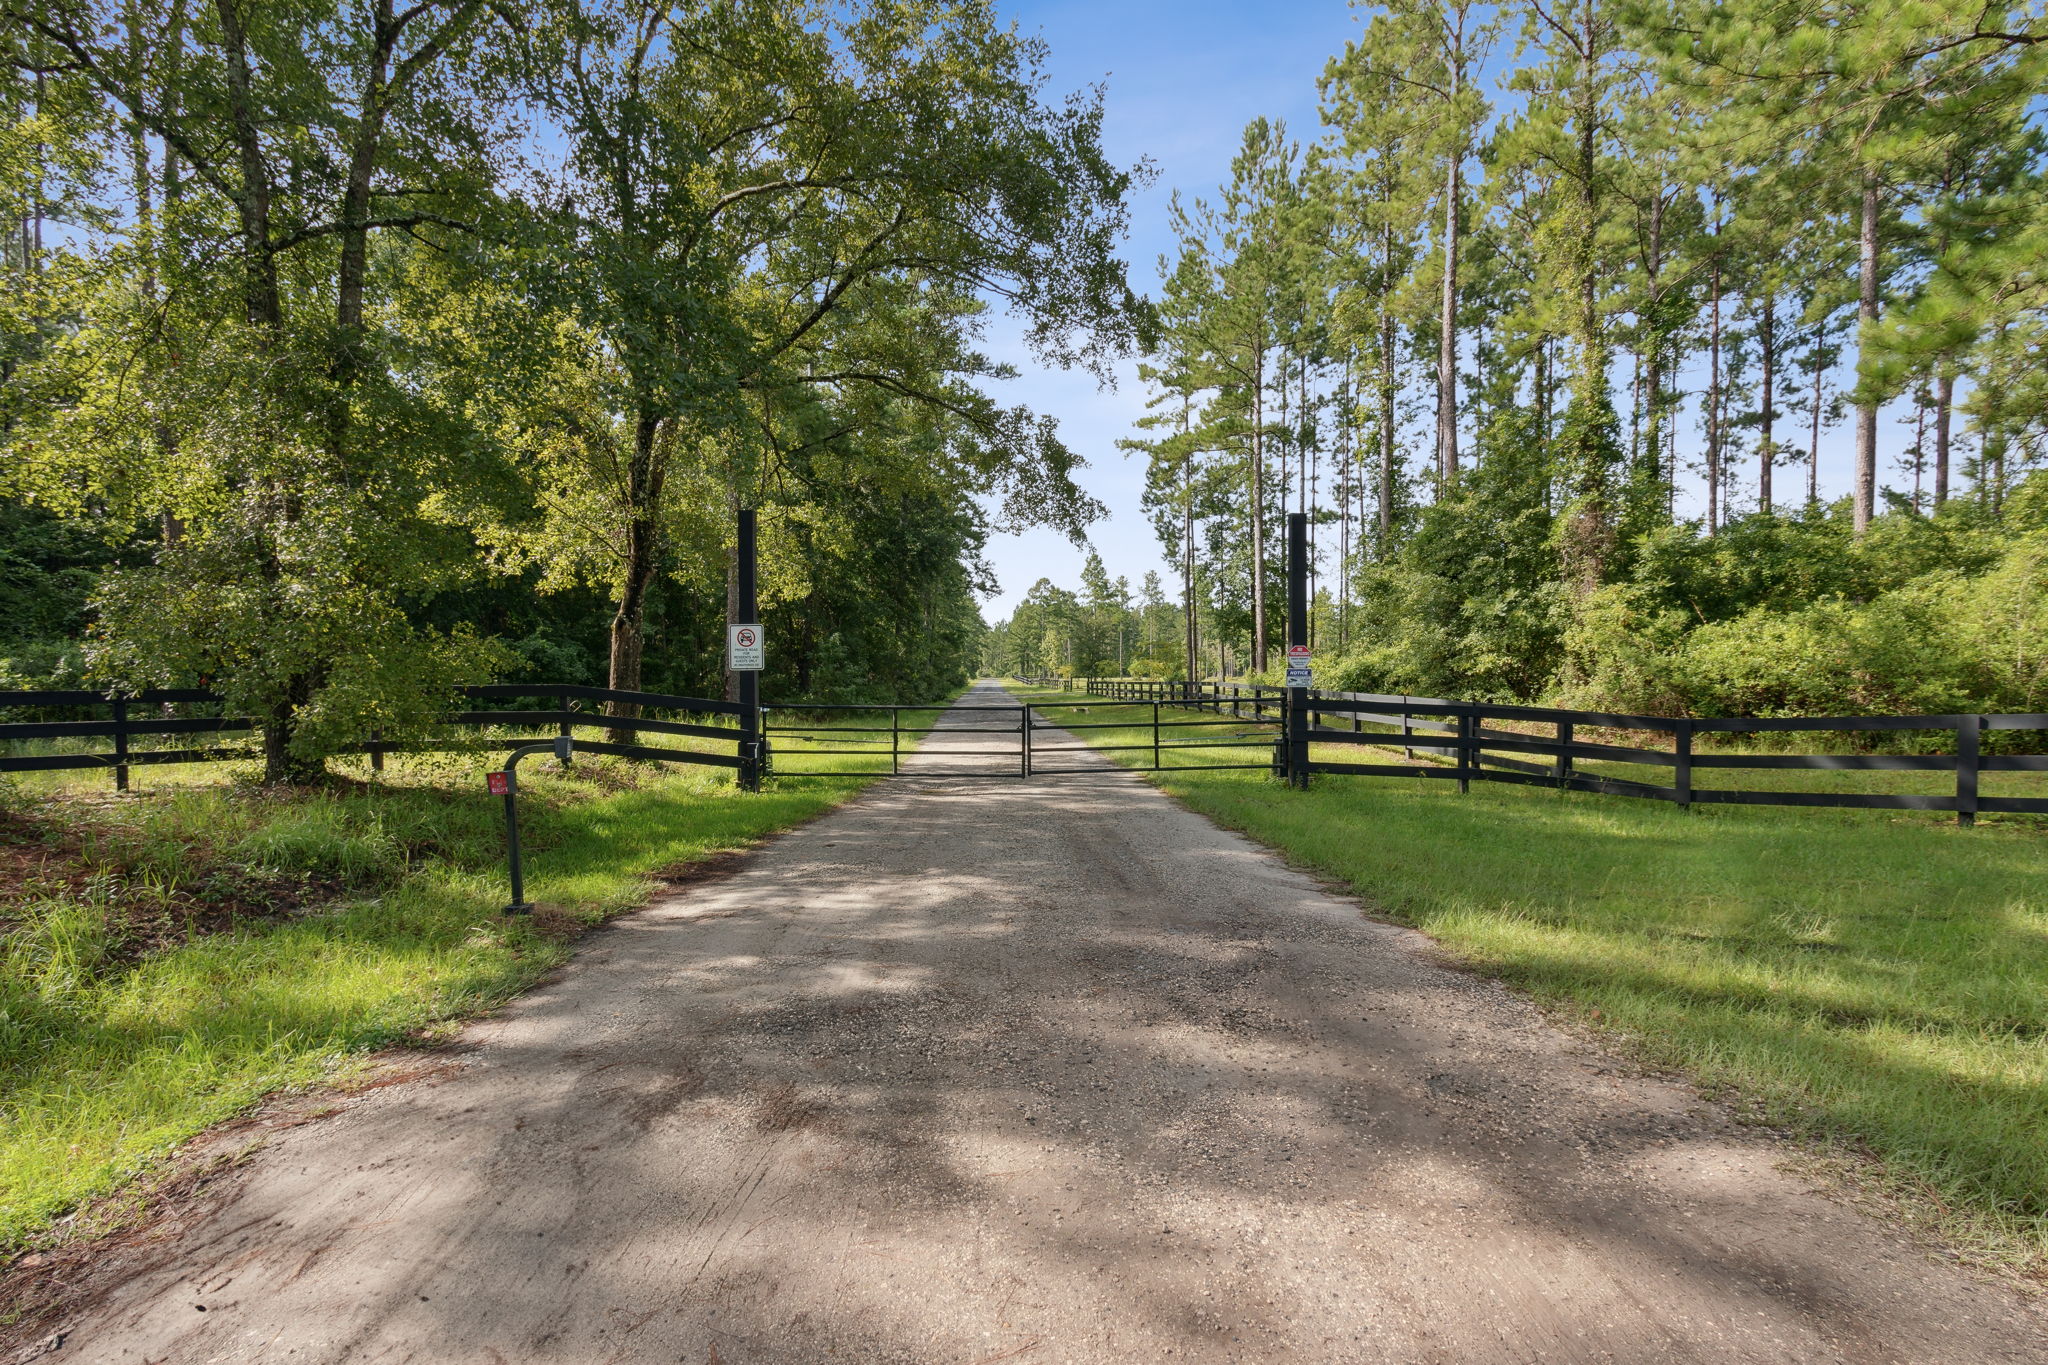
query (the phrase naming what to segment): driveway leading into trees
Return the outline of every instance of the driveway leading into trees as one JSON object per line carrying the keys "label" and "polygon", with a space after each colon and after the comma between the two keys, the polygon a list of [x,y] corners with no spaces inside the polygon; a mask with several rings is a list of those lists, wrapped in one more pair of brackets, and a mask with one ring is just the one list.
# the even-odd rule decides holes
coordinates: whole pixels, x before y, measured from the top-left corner
{"label": "driveway leading into trees", "polygon": [[[46,1359],[103,1362],[947,1362],[1102,1362],[2043,1361],[2043,1316],[1777,1170],[1783,1152],[1671,1083],[1647,1079],[1552,1028],[1501,988],[1437,964],[1424,938],[1386,925],[1128,776],[958,783],[914,771],[754,855],[736,875],[683,892],[592,937],[563,977],[467,1032],[475,1048],[441,1073],[359,1094],[332,1117],[286,1129],[174,1236],[140,1253]],[[961,705],[1008,701],[984,685]]]}

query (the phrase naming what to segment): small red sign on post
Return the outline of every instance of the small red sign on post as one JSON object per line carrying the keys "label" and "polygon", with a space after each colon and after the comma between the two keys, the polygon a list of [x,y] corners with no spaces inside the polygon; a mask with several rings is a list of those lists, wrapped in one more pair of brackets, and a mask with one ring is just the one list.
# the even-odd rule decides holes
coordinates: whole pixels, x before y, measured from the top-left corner
{"label": "small red sign on post", "polygon": [[510,790],[509,774],[504,771],[494,771],[487,774],[487,786],[489,794],[496,795],[507,795]]}

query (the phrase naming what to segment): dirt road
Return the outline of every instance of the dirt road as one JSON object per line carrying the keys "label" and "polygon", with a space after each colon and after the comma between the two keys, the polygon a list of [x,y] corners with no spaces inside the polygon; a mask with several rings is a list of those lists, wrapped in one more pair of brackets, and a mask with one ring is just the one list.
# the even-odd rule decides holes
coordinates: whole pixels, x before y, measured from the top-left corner
{"label": "dirt road", "polygon": [[[2002,1362],[2048,1360],[2043,1317],[1776,1170],[1780,1152],[1668,1082],[1646,1080],[1554,1030],[1501,988],[1437,965],[1421,937],[1383,924],[1127,776],[968,783],[912,774],[768,847],[732,878],[691,890],[594,936],[566,975],[468,1034],[477,1047],[447,1074],[375,1090],[277,1137],[211,1210],[67,1327],[50,1361],[910,1363],[1798,1361]],[[971,734],[937,736],[914,769],[1005,761],[940,753],[987,743]]]}

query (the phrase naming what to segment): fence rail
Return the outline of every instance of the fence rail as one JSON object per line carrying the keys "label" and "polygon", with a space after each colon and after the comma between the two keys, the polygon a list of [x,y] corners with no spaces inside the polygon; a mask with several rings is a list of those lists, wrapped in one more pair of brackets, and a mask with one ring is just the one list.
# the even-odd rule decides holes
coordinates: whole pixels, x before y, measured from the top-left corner
{"label": "fence rail", "polygon": [[[1309,755],[1304,775],[1397,776],[1456,781],[1465,791],[1473,780],[1533,784],[1678,803],[1949,811],[1968,826],[1979,813],[2048,814],[2048,798],[1983,795],[1980,779],[1984,773],[2048,772],[2048,754],[1983,753],[1986,732],[2048,730],[2048,714],[1675,718],[1456,701],[1440,698],[1307,690],[1303,702],[1310,745],[1404,750],[1406,763],[1334,761]],[[1697,770],[1915,771],[1953,774],[1954,794],[1803,792],[1699,787]],[[1701,751],[1700,738],[1760,733],[1863,733],[1867,732],[1946,732],[1953,737],[1947,752],[1931,754],[1756,754]],[[1082,685],[1089,696],[1135,702],[1156,702],[1263,717],[1288,714],[1289,689],[1249,684],[1088,678]],[[1637,781],[1578,769],[1580,761],[1669,768],[1668,781]],[[1668,748],[1585,739],[1581,731],[1645,731],[1668,737]],[[1544,727],[1549,733],[1500,728],[1504,724]],[[1416,763],[1418,754],[1440,761]]]}
{"label": "fence rail", "polygon": [[[666,735],[713,739],[733,743],[734,753],[713,753],[649,744],[624,743],[615,738],[577,741],[579,752],[746,770],[747,710],[722,700],[554,683],[488,685],[461,689],[458,695],[467,702],[554,700],[554,708],[514,707],[468,709],[443,716],[439,724],[456,729],[509,728],[543,733],[388,741],[373,733],[343,751],[368,755],[377,770],[390,753],[517,745],[587,727],[631,735]],[[202,689],[166,689],[121,696],[74,690],[0,691],[0,712],[101,709],[105,717],[0,722],[0,773],[109,768],[118,790],[128,790],[131,767],[250,759],[260,756],[246,745],[153,749],[135,747],[134,740],[160,736],[248,734],[260,728],[260,720],[251,716],[171,714],[181,708],[222,706],[221,697]],[[9,752],[19,741],[111,739],[111,748],[103,751],[29,754]],[[700,717],[732,718],[735,724],[719,725],[641,715],[609,715],[581,708],[580,703],[615,704]]]}

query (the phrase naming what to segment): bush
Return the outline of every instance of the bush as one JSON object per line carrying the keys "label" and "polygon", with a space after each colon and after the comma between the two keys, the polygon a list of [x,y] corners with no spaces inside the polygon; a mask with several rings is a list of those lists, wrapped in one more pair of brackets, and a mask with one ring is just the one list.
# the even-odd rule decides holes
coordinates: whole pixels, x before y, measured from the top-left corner
{"label": "bush", "polygon": [[1986,571],[1973,576],[1950,568],[1929,572],[1862,602],[1839,597],[1793,611],[1756,607],[1731,619],[1690,627],[1683,613],[1659,606],[1658,593],[1637,585],[1613,585],[1588,598],[1567,637],[1566,653],[1583,680],[1567,694],[1571,704],[1639,713],[1706,716],[1868,714],[1947,714],[1970,711],[2031,713],[2048,710],[2048,531],[2035,531],[2010,542]]}

